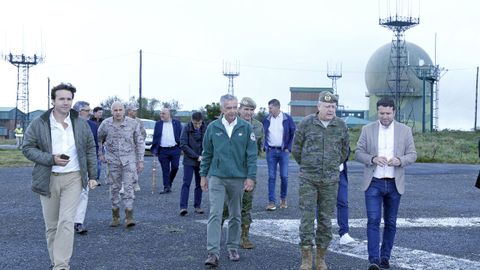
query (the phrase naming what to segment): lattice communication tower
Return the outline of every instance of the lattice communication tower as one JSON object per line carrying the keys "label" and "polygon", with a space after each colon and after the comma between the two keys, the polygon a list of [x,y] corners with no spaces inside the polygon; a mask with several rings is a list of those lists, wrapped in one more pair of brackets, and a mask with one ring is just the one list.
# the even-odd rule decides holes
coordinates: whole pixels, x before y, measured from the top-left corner
{"label": "lattice communication tower", "polygon": [[341,63],[340,66],[339,71],[336,65],[335,68],[336,69],[330,70],[328,63],[327,64],[327,77],[331,79],[332,81],[332,88],[334,92],[335,95],[338,95],[337,88],[337,80],[341,78],[342,78],[342,67]]}
{"label": "lattice communication tower", "polygon": [[[379,17],[379,25],[389,29],[393,32],[389,65],[388,67],[387,82],[390,91],[383,94],[385,95],[390,95],[394,97],[396,108],[396,119],[400,122],[401,112],[402,98],[411,91],[410,82],[408,75],[408,53],[405,40],[405,31],[419,24],[420,20],[419,17],[413,17],[410,7],[411,1],[400,1],[396,0],[395,13],[393,16],[390,12],[390,1],[387,2],[388,6],[388,11],[386,17]],[[405,9],[401,2],[408,2],[407,14],[403,16],[398,13]]]}
{"label": "lattice communication tower", "polygon": [[[25,56],[24,54],[18,55],[14,55],[11,53],[5,56],[5,60],[9,62],[13,65],[17,67],[17,87],[16,104],[15,121],[14,126],[16,127],[20,121],[22,126],[24,130],[30,121],[29,112],[29,71],[30,67],[34,66],[43,62],[44,58],[43,56],[38,56],[35,54],[32,56]],[[23,112],[25,115],[25,119],[21,119],[19,111]]]}
{"label": "lattice communication tower", "polygon": [[235,62],[235,64],[232,64],[227,62],[223,62],[223,75],[227,77],[228,77],[229,81],[227,93],[231,95],[234,95],[234,78],[240,75],[240,66],[238,62]]}

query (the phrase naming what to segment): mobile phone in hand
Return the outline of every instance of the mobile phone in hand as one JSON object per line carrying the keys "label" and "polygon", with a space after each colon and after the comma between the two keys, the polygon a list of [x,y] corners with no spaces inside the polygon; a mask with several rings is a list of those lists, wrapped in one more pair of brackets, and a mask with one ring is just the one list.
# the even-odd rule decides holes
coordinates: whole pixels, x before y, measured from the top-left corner
{"label": "mobile phone in hand", "polygon": [[69,160],[69,156],[64,154],[61,154],[60,157],[62,159]]}

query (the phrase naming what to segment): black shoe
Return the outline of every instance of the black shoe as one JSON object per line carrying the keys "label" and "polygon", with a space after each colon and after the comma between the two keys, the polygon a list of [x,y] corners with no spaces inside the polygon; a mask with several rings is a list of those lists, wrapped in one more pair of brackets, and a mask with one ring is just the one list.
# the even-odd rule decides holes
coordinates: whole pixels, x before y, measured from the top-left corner
{"label": "black shoe", "polygon": [[380,268],[377,264],[373,263],[369,265],[368,270],[380,270]]}
{"label": "black shoe", "polygon": [[208,267],[213,268],[218,267],[218,258],[215,254],[211,253],[208,253],[207,260],[205,261],[205,265]]}
{"label": "black shoe", "polygon": [[166,194],[171,193],[171,189],[169,188],[165,188],[164,190],[159,192],[159,194]]}
{"label": "black shoe", "polygon": [[86,234],[88,231],[85,226],[82,225],[84,224],[79,223],[75,223],[74,228],[76,233],[80,234],[83,235],[81,234]]}
{"label": "black shoe", "polygon": [[382,269],[389,269],[390,267],[389,260],[385,258],[382,258],[380,263],[379,266]]}
{"label": "black shoe", "polygon": [[181,209],[179,214],[181,215],[179,216],[186,216],[188,213],[187,209]]}

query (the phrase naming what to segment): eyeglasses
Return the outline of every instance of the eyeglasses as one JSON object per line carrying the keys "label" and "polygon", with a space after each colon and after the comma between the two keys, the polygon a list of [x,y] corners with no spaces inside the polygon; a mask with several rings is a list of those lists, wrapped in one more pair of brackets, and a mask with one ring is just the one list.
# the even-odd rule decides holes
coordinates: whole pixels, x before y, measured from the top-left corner
{"label": "eyeglasses", "polygon": [[87,112],[91,112],[93,110],[89,109],[81,109],[81,111]]}

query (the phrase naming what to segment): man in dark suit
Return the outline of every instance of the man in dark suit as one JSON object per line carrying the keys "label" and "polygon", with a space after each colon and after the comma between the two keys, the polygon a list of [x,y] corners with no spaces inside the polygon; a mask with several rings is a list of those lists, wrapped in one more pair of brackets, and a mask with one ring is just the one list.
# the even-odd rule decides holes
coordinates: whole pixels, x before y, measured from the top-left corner
{"label": "man in dark suit", "polygon": [[154,156],[157,156],[162,168],[163,183],[164,189],[159,193],[162,194],[170,193],[172,184],[179,167],[179,161],[181,153],[181,150],[179,146],[182,127],[180,121],[172,118],[170,110],[166,108],[161,110],[160,116],[161,120],[156,122],[154,130],[151,151]]}
{"label": "man in dark suit", "polygon": [[[388,269],[392,249],[396,232],[396,222],[401,196],[405,190],[405,167],[415,162],[417,155],[411,129],[407,126],[394,120],[395,112],[395,103],[390,97],[383,97],[377,103],[377,112],[379,120],[364,126],[357,144],[355,159],[365,165],[362,188],[365,192],[365,198],[368,222],[367,227],[368,251],[370,264],[368,270]],[[379,247],[380,241],[380,223],[382,215],[382,204],[384,216],[384,228],[381,248]]]}

